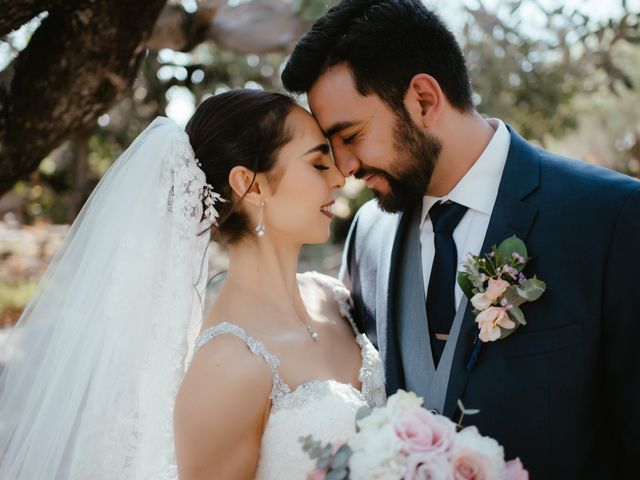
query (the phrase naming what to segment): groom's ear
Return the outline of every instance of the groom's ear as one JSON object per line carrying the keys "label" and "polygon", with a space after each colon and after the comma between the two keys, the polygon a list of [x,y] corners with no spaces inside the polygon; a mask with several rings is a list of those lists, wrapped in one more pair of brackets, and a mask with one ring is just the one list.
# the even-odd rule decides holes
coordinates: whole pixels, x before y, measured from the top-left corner
{"label": "groom's ear", "polygon": [[435,78],[425,73],[421,73],[414,76],[411,80],[405,96],[405,105],[410,115],[416,124],[425,128],[430,128],[436,123],[440,116],[445,102],[445,97],[443,92]]}
{"label": "groom's ear", "polygon": [[245,167],[237,166],[230,171],[228,180],[232,189],[239,198],[244,197],[243,201],[247,202],[254,205],[258,206],[263,195],[262,191],[264,178],[261,174],[254,175],[253,171]]}

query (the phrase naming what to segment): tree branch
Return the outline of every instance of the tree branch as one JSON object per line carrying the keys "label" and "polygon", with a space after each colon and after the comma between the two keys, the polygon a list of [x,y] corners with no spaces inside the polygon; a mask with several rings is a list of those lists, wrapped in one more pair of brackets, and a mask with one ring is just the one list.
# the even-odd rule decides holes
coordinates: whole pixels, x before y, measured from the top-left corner
{"label": "tree branch", "polygon": [[0,190],[0,194],[9,189],[19,179],[36,169],[42,158],[73,133],[92,125],[98,115],[107,110],[121,93],[130,88],[145,52],[145,44],[166,0],[148,0],[144,2],[132,2],[128,0],[112,0],[108,2],[91,2],[81,6],[70,14],[65,11],[52,11],[36,31],[27,47],[0,76]]}
{"label": "tree branch", "polygon": [[5,35],[18,28],[42,12],[54,10],[66,5],[68,9],[79,2],[75,0],[0,0],[0,12],[3,12],[0,16],[0,37]]}

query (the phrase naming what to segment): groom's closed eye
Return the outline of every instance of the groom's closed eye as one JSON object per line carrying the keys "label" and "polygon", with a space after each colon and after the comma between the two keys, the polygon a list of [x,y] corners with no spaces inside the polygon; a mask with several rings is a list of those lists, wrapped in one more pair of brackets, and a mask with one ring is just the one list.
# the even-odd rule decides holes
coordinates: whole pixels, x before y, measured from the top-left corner
{"label": "groom's closed eye", "polygon": [[345,138],[343,138],[341,139],[343,144],[345,145],[349,145],[351,144],[357,139],[358,135],[359,132],[357,132]]}

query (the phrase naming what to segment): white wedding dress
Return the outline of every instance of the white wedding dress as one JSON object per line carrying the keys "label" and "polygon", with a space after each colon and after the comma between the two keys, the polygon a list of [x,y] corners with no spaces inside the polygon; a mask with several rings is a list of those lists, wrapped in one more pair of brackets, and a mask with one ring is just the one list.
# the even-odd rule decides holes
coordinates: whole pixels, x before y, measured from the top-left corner
{"label": "white wedding dress", "polygon": [[270,352],[263,343],[247,335],[243,329],[232,323],[222,323],[206,330],[196,339],[195,351],[221,334],[235,335],[244,341],[252,353],[263,358],[272,371],[271,410],[262,439],[256,475],[256,480],[303,480],[315,467],[315,463],[302,448],[299,438],[310,435],[324,444],[329,441],[335,446],[345,442],[355,431],[355,417],[359,408],[365,406],[382,406],[385,402],[384,376],[379,353],[364,333],[359,333],[350,312],[350,293],[338,280],[313,272],[307,272],[301,276],[310,276],[326,291],[330,291],[334,299],[339,304],[341,313],[354,329],[355,339],[361,350],[362,361],[359,376],[362,386],[360,391],[351,385],[333,380],[319,380],[307,382],[293,389],[282,380],[278,369],[280,362],[277,356]]}

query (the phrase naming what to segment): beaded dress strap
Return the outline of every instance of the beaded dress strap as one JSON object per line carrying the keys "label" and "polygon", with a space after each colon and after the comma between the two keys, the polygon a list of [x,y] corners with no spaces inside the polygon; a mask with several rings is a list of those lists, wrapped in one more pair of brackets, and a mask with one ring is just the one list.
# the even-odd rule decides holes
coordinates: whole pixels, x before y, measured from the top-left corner
{"label": "beaded dress strap", "polygon": [[271,369],[272,375],[272,390],[270,396],[271,401],[282,394],[290,393],[291,389],[281,378],[278,369],[280,362],[278,357],[270,352],[263,343],[246,334],[242,328],[235,324],[224,322],[207,329],[195,340],[195,350],[196,352],[203,346],[217,336],[223,334],[231,334],[243,340],[247,345],[250,351],[254,354],[262,357]]}
{"label": "beaded dress strap", "polygon": [[352,315],[351,298],[350,291],[338,280],[314,271],[312,272],[308,272],[313,278],[325,287],[332,293],[334,299],[338,304],[342,317],[348,320],[356,336],[357,336],[361,333]]}

